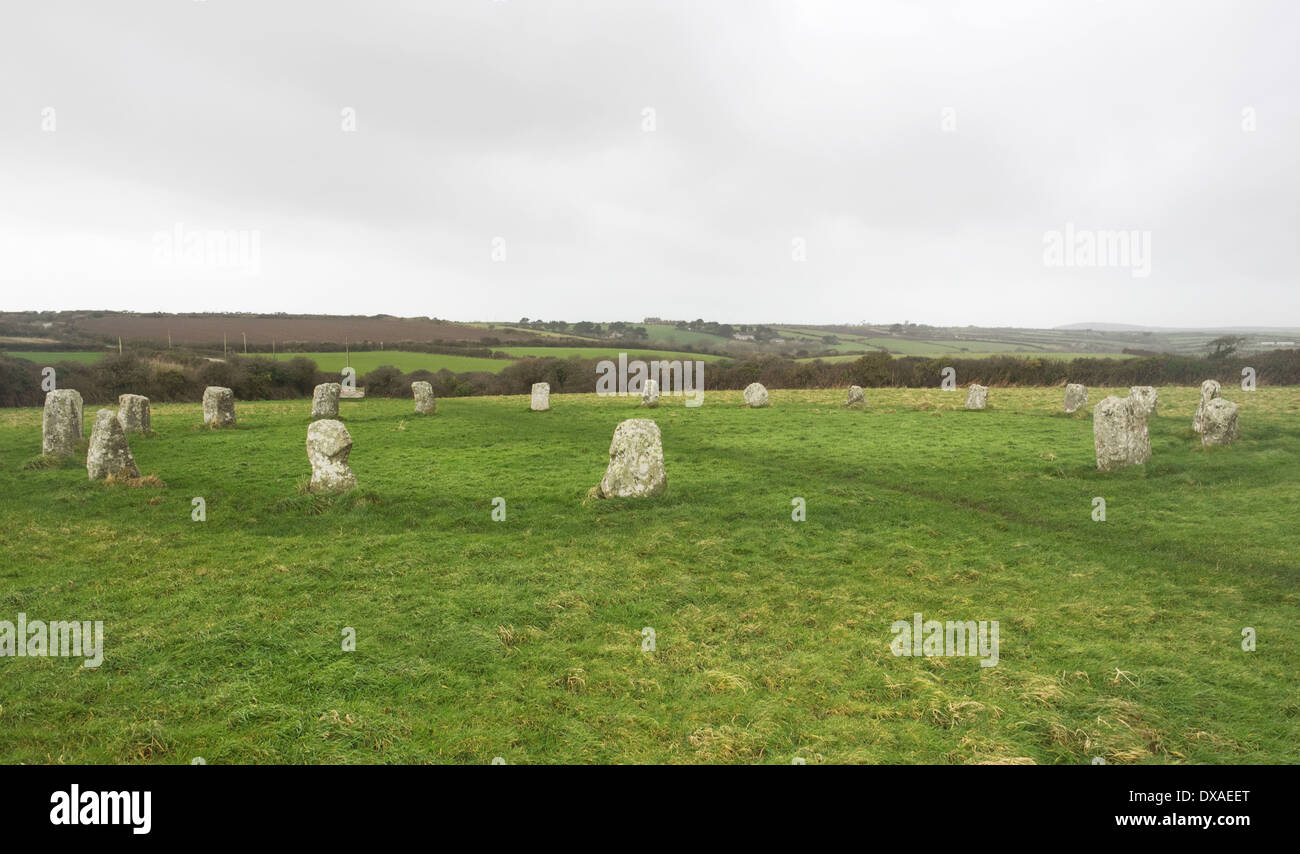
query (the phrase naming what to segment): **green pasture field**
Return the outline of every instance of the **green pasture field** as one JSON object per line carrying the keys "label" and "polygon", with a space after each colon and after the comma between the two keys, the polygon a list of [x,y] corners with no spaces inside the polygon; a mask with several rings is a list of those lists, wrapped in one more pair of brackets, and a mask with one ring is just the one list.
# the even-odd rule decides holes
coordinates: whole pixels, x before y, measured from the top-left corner
{"label": "green pasture field", "polygon": [[594,359],[617,359],[621,352],[628,354],[629,359],[644,358],[666,360],[685,360],[716,361],[722,357],[714,355],[674,351],[622,347],[548,347],[543,346],[527,347],[518,347],[505,346],[492,349],[506,355],[517,358],[530,357],[540,357]]}
{"label": "green pasture field", "polygon": [[[1027,359],[1068,360],[1084,358],[1099,358],[1128,359],[1136,357],[1128,354],[1118,353],[1062,353],[1048,352],[1026,353],[1021,352],[1009,353],[974,352],[970,353],[940,352],[917,354],[930,358],[974,359],[1004,356]],[[862,357],[864,353],[849,354],[820,357],[820,360],[830,363],[852,362]],[[795,360],[799,362],[810,362],[818,360],[818,357],[808,357]]]}
{"label": "green pasture field", "polygon": [[[236,429],[205,430],[198,403],[153,406],[155,436],[130,438],[140,469],[165,484],[88,482],[82,456],[43,466],[39,408],[0,410],[0,507],[9,549],[0,571],[0,620],[103,620],[103,664],[93,669],[72,657],[0,657],[0,762],[42,763],[445,763],[816,763],[1296,763],[1300,738],[1300,588],[1300,388],[1224,391],[1241,405],[1239,443],[1205,450],[1189,426],[1198,390],[1162,387],[1149,464],[1106,475],[1095,470],[1090,414],[1061,414],[1062,389],[991,389],[989,410],[964,412],[962,391],[868,389],[865,411],[841,409],[844,391],[771,391],[771,408],[744,409],[739,392],[709,392],[698,409],[671,398],[652,411],[627,398],[553,394],[550,412],[530,412],[527,396],[440,399],[436,416],[415,417],[410,399],[343,401],[359,489],[329,497],[305,492],[310,401],[239,403]],[[669,489],[656,499],[602,500],[587,497],[603,473],[614,425],[629,417],[651,417],[661,426]],[[999,621],[999,662],[988,668],[972,656],[895,657],[891,625],[919,614],[938,621]],[[806,522],[791,519],[795,498],[806,501]],[[1106,499],[1106,521],[1093,521],[1095,498]],[[207,521],[193,521],[194,498],[203,498]],[[1243,651],[1244,629],[1258,637],[1255,651]],[[495,498],[504,499],[505,520],[492,520]]]}
{"label": "green pasture field", "polygon": [[[273,357],[279,359],[289,359],[300,356],[314,360],[321,371],[341,371],[349,362],[359,376],[382,366],[393,366],[407,373],[421,369],[435,372],[446,369],[456,373],[474,371],[498,373],[515,360],[405,351],[386,350],[353,352],[349,355],[343,352],[280,353]],[[270,353],[250,354],[270,357]]]}
{"label": "green pasture field", "polygon": [[97,361],[110,351],[24,351],[6,350],[3,354],[12,357],[32,361],[44,365],[52,365],[65,361],[90,364]]}

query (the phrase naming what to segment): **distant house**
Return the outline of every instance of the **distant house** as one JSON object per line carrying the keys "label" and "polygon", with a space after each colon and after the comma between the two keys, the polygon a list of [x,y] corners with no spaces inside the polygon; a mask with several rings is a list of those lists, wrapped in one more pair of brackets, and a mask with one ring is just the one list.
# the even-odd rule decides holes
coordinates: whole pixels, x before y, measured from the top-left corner
{"label": "distant house", "polygon": [[754,340],[754,335],[745,333],[735,332],[732,337],[736,340],[745,341],[750,341]]}

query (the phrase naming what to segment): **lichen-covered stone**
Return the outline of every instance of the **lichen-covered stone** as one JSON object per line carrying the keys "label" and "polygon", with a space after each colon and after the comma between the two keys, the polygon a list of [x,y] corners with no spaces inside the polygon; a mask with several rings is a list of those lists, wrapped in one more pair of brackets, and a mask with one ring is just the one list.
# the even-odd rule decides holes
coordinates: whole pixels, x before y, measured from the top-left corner
{"label": "lichen-covered stone", "polygon": [[411,384],[415,405],[415,414],[431,415],[436,413],[436,402],[432,385],[426,381],[416,381]]}
{"label": "lichen-covered stone", "polygon": [[601,498],[626,497],[647,497],[660,494],[666,489],[666,475],[660,430],[654,420],[637,418],[623,421],[616,427],[609,451],[610,459],[607,469],[596,491],[596,495]]}
{"label": "lichen-covered stone", "polygon": [[236,419],[233,392],[230,388],[210,386],[205,389],[203,397],[203,421],[206,426],[213,427],[226,427],[236,425]]}
{"label": "lichen-covered stone", "polygon": [[1098,470],[1109,472],[1128,466],[1144,464],[1150,460],[1150,446],[1144,401],[1131,397],[1122,398],[1109,395],[1093,409],[1094,443]]}
{"label": "lichen-covered stone", "polygon": [[981,410],[986,407],[988,398],[988,388],[981,385],[972,383],[969,387],[968,394],[965,404],[965,409],[970,410]]}
{"label": "lichen-covered stone", "polygon": [[1238,404],[1216,397],[1206,401],[1202,414],[1202,423],[1201,436],[1203,446],[1218,445],[1229,445],[1238,439]]}
{"label": "lichen-covered stone", "polygon": [[1086,387],[1080,384],[1075,383],[1071,383],[1066,386],[1064,401],[1064,412],[1068,414],[1075,412],[1087,404],[1088,398],[1088,391]]}
{"label": "lichen-covered stone", "polygon": [[1203,432],[1205,406],[1211,400],[1220,398],[1221,386],[1217,381],[1211,379],[1203,382],[1201,386],[1200,399],[1192,423],[1193,430],[1198,433]]}
{"label": "lichen-covered stone", "polygon": [[313,394],[311,418],[327,418],[336,419],[339,415],[339,400],[342,389],[341,383],[323,383],[315,386]]}
{"label": "lichen-covered stone", "polygon": [[658,382],[652,379],[646,379],[643,385],[641,401],[641,406],[648,408],[654,408],[658,406],[660,401],[660,396]]}
{"label": "lichen-covered stone", "polygon": [[329,419],[314,421],[308,428],[306,449],[312,472],[309,488],[311,492],[336,492],[356,487],[357,481],[348,464],[352,441],[349,431],[341,421]]}
{"label": "lichen-covered stone", "polygon": [[767,390],[761,383],[755,382],[747,386],[744,390],[743,394],[745,403],[748,407],[755,408],[765,407],[769,405],[769,395]]}
{"label": "lichen-covered stone", "polygon": [[151,432],[151,409],[150,400],[145,396],[133,394],[124,394],[119,396],[119,404],[118,417],[126,433],[136,433],[147,434]]}
{"label": "lichen-covered stone", "polygon": [[1134,400],[1137,411],[1143,418],[1158,415],[1158,392],[1154,387],[1148,386],[1131,387],[1129,397]]}
{"label": "lichen-covered stone", "polygon": [[129,447],[125,430],[116,412],[110,409],[101,409],[97,412],[90,439],[86,464],[89,480],[102,479],[115,474],[139,478],[140,474]]}
{"label": "lichen-covered stone", "polygon": [[72,389],[56,389],[46,394],[42,418],[42,454],[50,456],[70,456],[75,453],[83,434],[83,401],[79,392]]}
{"label": "lichen-covered stone", "polygon": [[851,385],[848,390],[847,398],[844,406],[851,408],[861,408],[865,407],[866,402],[864,389],[860,386],[856,385]]}
{"label": "lichen-covered stone", "polygon": [[534,383],[531,389],[530,408],[534,411],[547,411],[550,407],[550,387],[548,383]]}

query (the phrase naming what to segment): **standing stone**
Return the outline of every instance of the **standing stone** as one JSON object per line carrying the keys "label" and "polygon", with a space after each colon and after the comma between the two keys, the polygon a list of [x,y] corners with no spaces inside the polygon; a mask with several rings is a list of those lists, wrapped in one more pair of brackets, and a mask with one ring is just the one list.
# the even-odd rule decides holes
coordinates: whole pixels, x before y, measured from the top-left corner
{"label": "standing stone", "polygon": [[1221,385],[1213,379],[1202,382],[1200,399],[1192,423],[1193,430],[1198,433],[1203,433],[1204,413],[1207,403],[1211,400],[1220,398]]}
{"label": "standing stone", "polygon": [[1219,397],[1215,397],[1206,402],[1202,414],[1202,423],[1201,436],[1203,446],[1216,445],[1229,445],[1238,439],[1238,405]]}
{"label": "standing stone", "polygon": [[644,383],[641,406],[649,408],[656,408],[659,404],[659,392],[658,381],[651,379],[647,379]]}
{"label": "standing stone", "polygon": [[58,389],[46,393],[42,419],[42,454],[52,456],[69,456],[76,452],[77,446],[83,435],[83,401],[79,392],[73,389]]}
{"label": "standing stone", "polygon": [[987,404],[988,394],[988,388],[981,385],[972,383],[969,388],[965,405],[965,409],[970,410],[981,410],[985,408]]}
{"label": "standing stone", "polygon": [[236,422],[233,393],[230,388],[210,386],[205,389],[203,397],[203,421],[206,426],[217,428],[221,427],[234,426]]}
{"label": "standing stone", "polygon": [[1125,398],[1108,396],[1093,409],[1094,441],[1098,469],[1104,472],[1113,471],[1127,466],[1144,464],[1150,460],[1150,442],[1143,401],[1132,396]]}
{"label": "standing stone", "polygon": [[1129,397],[1135,399],[1140,413],[1143,418],[1157,415],[1158,405],[1158,394],[1156,388],[1149,386],[1131,387]]}
{"label": "standing stone", "polygon": [[432,385],[426,381],[416,381],[411,384],[415,402],[415,414],[431,415],[436,413],[436,402]]}
{"label": "standing stone", "polygon": [[647,497],[661,494],[666,488],[666,475],[660,430],[656,422],[650,419],[637,418],[623,421],[616,427],[609,451],[610,461],[596,492],[598,498],[623,497]]}
{"label": "standing stone", "polygon": [[550,393],[550,387],[548,383],[534,383],[531,392],[530,408],[534,411],[548,411],[550,407],[549,397]]}
{"label": "standing stone", "polygon": [[1066,386],[1064,402],[1064,412],[1068,414],[1073,413],[1087,404],[1088,398],[1088,391],[1086,387],[1080,384],[1071,383]]}
{"label": "standing stone", "polygon": [[341,383],[323,383],[315,386],[313,396],[311,418],[337,418],[339,414],[339,400],[342,389]]}
{"label": "standing stone", "polygon": [[348,464],[352,441],[349,431],[341,421],[329,419],[314,421],[308,428],[306,451],[313,470],[308,490],[315,492],[337,492],[357,487],[356,479]]}
{"label": "standing stone", "polygon": [[865,393],[862,387],[857,385],[851,385],[848,390],[848,394],[844,406],[851,408],[862,408],[866,406]]}
{"label": "standing stone", "polygon": [[124,394],[119,396],[119,404],[118,417],[126,433],[136,433],[147,434],[151,432],[151,408],[149,399],[145,396],[133,394]]}
{"label": "standing stone", "polygon": [[110,409],[100,409],[97,413],[90,440],[86,464],[89,480],[105,479],[109,475],[121,474],[130,477],[140,477],[140,473],[129,448],[125,430],[116,412]]}
{"label": "standing stone", "polygon": [[757,408],[769,406],[769,397],[767,389],[761,383],[755,382],[747,386],[744,390],[743,394],[746,405],[752,408]]}

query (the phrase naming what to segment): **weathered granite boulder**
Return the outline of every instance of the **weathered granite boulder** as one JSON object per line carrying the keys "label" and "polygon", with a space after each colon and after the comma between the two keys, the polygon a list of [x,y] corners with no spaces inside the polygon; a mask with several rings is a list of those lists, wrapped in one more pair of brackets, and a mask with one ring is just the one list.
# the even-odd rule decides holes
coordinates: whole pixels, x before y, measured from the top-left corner
{"label": "weathered granite boulder", "polygon": [[658,383],[656,380],[648,379],[644,382],[641,405],[644,407],[653,408],[658,406],[660,397]]}
{"label": "weathered granite boulder", "polygon": [[968,392],[968,396],[965,403],[965,409],[970,410],[981,410],[985,408],[987,404],[988,394],[988,388],[984,386],[972,383],[969,387]]}
{"label": "weathered granite boulder", "polygon": [[203,397],[203,421],[205,425],[213,428],[232,426],[236,424],[233,392],[230,388],[210,386],[205,389]]}
{"label": "weathered granite boulder", "polygon": [[431,415],[436,413],[436,402],[432,385],[426,381],[416,381],[411,384],[415,403],[415,414]]}
{"label": "weathered granite boulder", "polygon": [[1144,402],[1131,396],[1124,398],[1109,396],[1094,407],[1093,415],[1094,442],[1098,469],[1105,472],[1112,471],[1128,466],[1144,464],[1150,460],[1150,444]]}
{"label": "weathered granite boulder", "polygon": [[124,394],[119,396],[119,404],[118,417],[126,433],[136,433],[147,434],[151,432],[151,408],[149,399],[145,396],[133,394]]}
{"label": "weathered granite boulder", "polygon": [[1080,384],[1075,383],[1071,383],[1066,386],[1064,402],[1064,413],[1073,413],[1087,404],[1088,398],[1088,391],[1086,387]]}
{"label": "weathered granite boulder", "polygon": [[339,412],[339,400],[342,389],[341,383],[323,383],[315,386],[313,394],[311,418],[338,418]]}
{"label": "weathered granite boulder", "polygon": [[1218,396],[1207,401],[1201,414],[1201,436],[1203,446],[1232,444],[1238,437],[1238,405]]}
{"label": "weathered granite boulder", "polygon": [[1214,380],[1207,380],[1202,383],[1200,398],[1192,423],[1193,430],[1199,433],[1203,433],[1204,415],[1206,404],[1211,400],[1220,398],[1221,388],[1220,384]]}
{"label": "weathered granite boulder", "polygon": [[616,427],[609,451],[610,459],[606,472],[596,490],[596,495],[601,498],[626,497],[647,497],[661,494],[666,488],[666,475],[660,430],[654,420],[637,418],[623,421]]}
{"label": "weathered granite boulder", "polygon": [[861,408],[865,407],[866,402],[864,389],[860,386],[856,385],[851,385],[848,390],[847,398],[844,406],[851,408]]}
{"label": "weathered granite boulder", "polygon": [[767,390],[761,383],[755,382],[749,385],[745,388],[743,393],[745,404],[750,407],[754,408],[765,407],[769,405],[769,395]]}
{"label": "weathered granite boulder", "polygon": [[42,418],[42,454],[52,456],[69,456],[75,453],[83,434],[83,401],[79,392],[73,389],[56,389],[46,394]]}
{"label": "weathered granite boulder", "polygon": [[1139,413],[1144,417],[1154,416],[1158,414],[1158,392],[1154,387],[1148,386],[1130,387],[1130,398],[1135,400]]}
{"label": "weathered granite boulder", "polygon": [[118,474],[130,477],[140,477],[140,473],[129,448],[125,430],[116,412],[110,409],[100,409],[97,413],[90,440],[86,464],[89,479],[95,480]]}
{"label": "weathered granite boulder", "polygon": [[531,389],[530,409],[534,411],[545,411],[549,410],[550,406],[549,398],[550,394],[550,387],[548,383],[534,383]]}
{"label": "weathered granite boulder", "polygon": [[314,421],[309,427],[306,442],[307,455],[312,467],[312,474],[309,487],[311,492],[336,492],[356,487],[357,481],[348,464],[352,441],[349,431],[341,421],[329,419]]}

